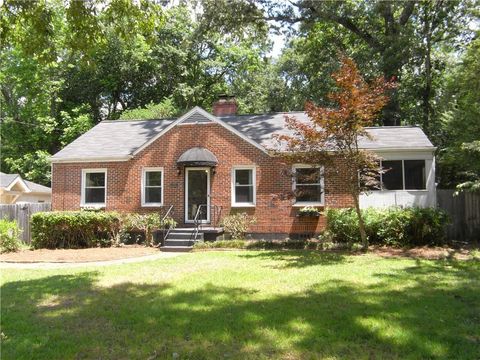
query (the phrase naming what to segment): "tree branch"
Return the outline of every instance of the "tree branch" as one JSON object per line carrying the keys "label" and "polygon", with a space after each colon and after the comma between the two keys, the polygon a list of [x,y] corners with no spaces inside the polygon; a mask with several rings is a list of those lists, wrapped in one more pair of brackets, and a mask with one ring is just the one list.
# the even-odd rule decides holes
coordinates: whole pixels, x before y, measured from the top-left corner
{"label": "tree branch", "polygon": [[406,24],[410,17],[413,12],[414,8],[416,4],[416,1],[410,0],[412,1],[407,1],[405,2],[405,6],[399,18],[399,22],[398,20],[399,25],[403,26]]}

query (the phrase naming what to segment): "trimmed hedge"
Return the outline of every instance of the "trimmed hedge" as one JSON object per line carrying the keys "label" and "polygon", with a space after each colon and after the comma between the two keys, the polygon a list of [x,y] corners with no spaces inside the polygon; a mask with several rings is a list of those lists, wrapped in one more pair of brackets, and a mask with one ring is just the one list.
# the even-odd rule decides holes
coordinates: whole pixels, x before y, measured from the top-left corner
{"label": "trimmed hedge", "polygon": [[32,248],[74,248],[101,247],[111,246],[118,237],[121,225],[121,214],[114,212],[72,211],[69,212],[59,211],[57,212],[41,212],[33,214],[31,221],[32,243]]}
{"label": "trimmed hedge", "polygon": [[[446,226],[449,222],[448,214],[438,209],[432,208],[408,208],[368,209],[362,211],[364,218],[368,239],[370,244],[379,244],[393,246],[410,246],[441,245],[445,243]],[[361,242],[358,226],[358,221],[356,213],[354,209],[329,209],[327,212],[327,230],[333,241],[347,243],[356,243]]]}

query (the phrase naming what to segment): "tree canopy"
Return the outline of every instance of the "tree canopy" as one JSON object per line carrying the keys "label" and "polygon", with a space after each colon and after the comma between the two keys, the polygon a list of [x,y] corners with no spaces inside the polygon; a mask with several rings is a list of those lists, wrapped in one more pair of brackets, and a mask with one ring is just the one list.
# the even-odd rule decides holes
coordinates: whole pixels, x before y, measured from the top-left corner
{"label": "tree canopy", "polygon": [[[345,54],[357,63],[359,71],[367,81],[379,77],[396,82],[397,86],[389,90],[389,102],[376,122],[380,125],[419,124],[439,148],[439,185],[449,187],[474,180],[478,173],[471,165],[478,133],[476,126],[478,98],[473,79],[477,78],[474,58],[478,55],[478,0],[433,0],[390,2],[376,0],[332,1],[295,0],[284,2],[269,0],[195,0],[176,3],[142,0],[75,1],[71,0],[4,0],[0,14],[0,61],[1,171],[22,173],[27,179],[49,184],[48,157],[103,119],[130,119],[174,116],[196,105],[209,109],[219,93],[235,94],[241,114],[304,110],[307,100],[322,106],[333,105],[327,96],[337,87],[329,75],[339,68],[339,54]],[[286,43],[280,55],[274,59],[269,53],[276,38],[270,35],[280,32],[286,34]]]}

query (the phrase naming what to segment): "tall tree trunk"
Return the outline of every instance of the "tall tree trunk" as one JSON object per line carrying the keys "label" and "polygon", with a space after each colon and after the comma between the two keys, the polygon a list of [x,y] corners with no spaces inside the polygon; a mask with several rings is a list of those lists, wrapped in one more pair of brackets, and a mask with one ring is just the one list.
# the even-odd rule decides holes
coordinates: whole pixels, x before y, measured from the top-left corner
{"label": "tall tree trunk", "polygon": [[359,225],[359,230],[361,238],[363,250],[367,251],[369,245],[365,227],[365,223],[362,215],[359,203],[359,195],[357,192],[356,194],[352,194],[354,199],[354,204],[358,219]]}
{"label": "tall tree trunk", "polygon": [[431,24],[430,11],[428,7],[425,7],[424,12],[424,25],[425,49],[424,61],[425,67],[425,82],[422,94],[423,116],[423,129],[427,134],[429,133],[431,116],[431,103],[430,103],[432,92],[432,76],[431,69],[432,71],[431,58],[431,46],[432,28]]}

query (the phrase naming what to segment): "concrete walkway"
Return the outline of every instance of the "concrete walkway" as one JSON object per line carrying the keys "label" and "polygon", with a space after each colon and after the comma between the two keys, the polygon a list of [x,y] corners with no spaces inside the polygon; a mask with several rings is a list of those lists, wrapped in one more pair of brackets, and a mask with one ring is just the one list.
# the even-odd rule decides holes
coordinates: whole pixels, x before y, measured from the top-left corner
{"label": "concrete walkway", "polygon": [[8,262],[0,262],[0,269],[47,269],[70,268],[104,266],[124,264],[131,263],[135,263],[160,259],[165,259],[184,255],[187,253],[175,252],[160,252],[156,254],[143,256],[139,257],[104,261],[80,262],[75,263],[73,262],[44,262],[30,263]]}

